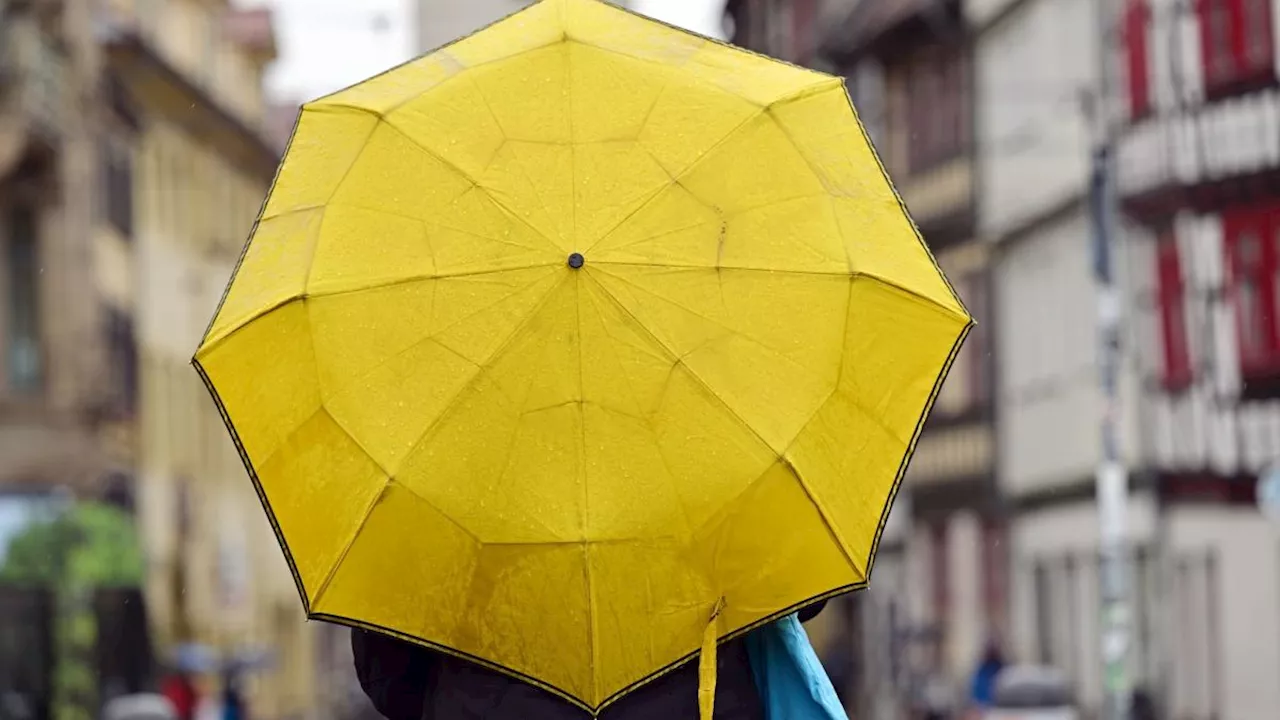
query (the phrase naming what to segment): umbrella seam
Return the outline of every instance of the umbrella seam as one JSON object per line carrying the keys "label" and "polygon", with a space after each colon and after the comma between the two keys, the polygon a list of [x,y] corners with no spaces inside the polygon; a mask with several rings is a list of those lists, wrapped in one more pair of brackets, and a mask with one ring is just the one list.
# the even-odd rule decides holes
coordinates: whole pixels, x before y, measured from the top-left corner
{"label": "umbrella seam", "polygon": [[[510,146],[515,165],[527,182],[539,207],[549,220],[557,217],[557,213],[553,212],[547,205],[542,193],[539,189],[540,184],[534,181],[533,176],[529,173],[521,154],[514,149],[520,144],[537,144],[518,140],[504,139],[503,147]],[[536,231],[547,241],[556,244],[544,232]],[[572,210],[576,204],[576,194],[571,199],[570,206]],[[571,183],[571,191],[576,193],[576,189]],[[573,165],[574,160],[572,156],[569,165]],[[532,228],[532,224],[522,220],[527,225]],[[565,242],[565,237],[560,237],[561,242]],[[488,190],[483,191],[488,195]]]}
{"label": "umbrella seam", "polygon": [[667,352],[677,365],[683,365],[691,377],[707,392],[745,429],[775,456],[781,457],[778,451],[774,448],[730,406],[726,402],[721,396],[712,389],[704,379],[700,376],[671,348],[653,333],[636,315],[611,293],[608,289],[601,285],[604,294],[622,310],[647,335],[660,347]]}
{"label": "umbrella seam", "polygon": [[[492,242],[511,246],[535,252],[549,252],[544,248],[539,248],[489,236],[476,233],[473,228],[467,229],[445,224],[434,218],[430,220],[408,214],[382,208],[375,208],[352,202],[332,202],[303,206],[264,217],[264,221],[287,217],[299,213],[325,209],[330,207],[354,209],[422,223],[429,230],[431,226],[464,234]],[[479,189],[473,185],[452,201],[455,203],[471,191]],[[498,206],[500,210],[506,210]]]}
{"label": "umbrella seam", "polygon": [[432,423],[428,426],[405,454],[406,459],[412,456],[422,443],[439,425],[445,417],[449,415],[462,395],[473,387],[479,378],[483,377],[486,373],[486,367],[496,361],[525,330],[535,317],[541,312],[555,292],[564,282],[560,281],[547,290],[534,308],[522,319],[520,323],[494,351],[482,362],[477,364],[480,369],[468,381],[442,408],[439,414]]}
{"label": "umbrella seam", "polygon": [[562,3],[561,8],[562,31],[566,33],[564,57],[564,86],[566,102],[568,106],[568,117],[570,148],[570,175],[571,179],[570,210],[572,237],[571,245],[576,245],[580,236],[577,217],[578,203],[577,169],[576,165],[577,159],[576,144],[577,130],[575,120],[575,108],[573,88],[572,63],[572,48],[567,39],[568,18],[565,14],[566,6]]}
{"label": "umbrella seam", "polygon": [[[680,264],[625,262],[595,262],[596,267],[639,267],[679,271],[700,270],[712,270],[766,273],[776,275],[824,276],[846,278],[853,280],[864,278],[875,281],[929,305],[953,318],[964,321],[972,320],[970,316],[956,313],[955,309],[947,307],[936,300],[894,281],[877,274],[864,271],[844,272],[827,272],[812,270],[798,270],[759,268],[740,266],[709,266]],[[618,277],[613,272],[608,274]]]}
{"label": "umbrella seam", "polygon": [[[379,116],[380,122],[391,128],[425,153],[448,167],[458,174],[475,188],[484,193],[492,202],[509,216],[523,224],[536,235],[543,238],[550,246],[549,250],[560,250],[555,242],[544,233],[522,218],[513,210],[495,196],[477,180],[460,168],[442,156],[383,117]],[[504,136],[504,142],[509,142]]]}
{"label": "umbrella seam", "polygon": [[[781,351],[762,342],[758,339],[745,334],[720,322],[688,310],[689,312],[732,335],[743,339],[766,350],[782,360],[793,365],[802,370],[813,379],[817,379],[822,384],[826,384],[826,380],[813,373],[812,369],[808,368]],[[601,271],[638,290],[658,299],[663,302],[680,307],[678,303],[669,298],[634,283],[614,273],[603,270]],[[676,355],[674,350],[662,343],[662,347],[675,358],[678,362],[683,363],[685,357],[699,350],[701,346],[683,355]],[[761,441],[777,456],[786,451],[785,447],[781,450],[775,448],[761,437]],[[645,331],[657,341],[657,336],[645,326]],[[731,409],[723,398],[716,394],[717,398],[727,408]],[[631,317],[638,323],[642,322],[631,312]],[[834,278],[845,278],[845,275],[830,275]],[[846,278],[850,285],[855,278]],[[745,425],[745,419],[738,416],[740,421]],[[846,307],[845,318],[847,324],[848,311]],[[601,285],[603,291],[609,293],[608,289]],[[702,384],[707,385],[702,379],[698,378]]]}
{"label": "umbrella seam", "polygon": [[[712,208],[699,200],[699,204],[716,213],[717,217],[714,221],[709,219],[691,223],[684,226],[650,236],[637,239],[608,248],[609,252],[617,252],[641,244],[673,235],[677,233],[707,225],[714,222],[723,229],[728,221],[739,218],[747,214],[779,205],[805,200],[827,199],[831,197],[830,193],[825,189],[820,193],[796,196],[766,203],[730,213],[726,213],[717,208]],[[806,242],[805,245],[821,256],[830,258]],[[662,190],[670,189],[669,185]]]}
{"label": "umbrella seam", "polygon": [[632,398],[641,417],[635,418],[643,421],[646,432],[650,437],[654,449],[665,470],[665,480],[673,497],[679,506],[685,521],[686,532],[689,537],[693,535],[693,522],[683,498],[679,492],[675,483],[675,475],[657,437],[656,431],[652,426],[645,408],[641,406],[640,401],[636,394],[633,381],[631,377],[613,345],[618,342],[603,321],[602,315],[593,295],[588,295],[589,299],[601,321],[601,328],[610,341],[609,349],[620,369],[622,376],[631,392]]}
{"label": "umbrella seam", "polygon": [[593,700],[599,696],[599,681],[597,669],[599,663],[598,618],[591,567],[591,557],[587,539],[591,522],[590,509],[590,493],[586,472],[586,434],[585,391],[583,341],[583,329],[581,307],[582,300],[581,289],[583,278],[582,273],[572,273],[575,285],[575,312],[577,323],[578,367],[579,401],[577,405],[580,419],[579,428],[580,452],[578,472],[582,490],[582,530],[583,534],[582,549],[589,615],[591,672]]}
{"label": "umbrella seam", "polygon": [[508,215],[520,222],[551,245],[553,250],[559,249],[554,242],[538,229],[525,221],[516,213],[495,197],[474,178],[464,170],[404,131],[381,113],[372,109],[351,105],[327,105],[331,107],[344,107],[360,113],[369,115],[375,118],[375,129],[380,125],[384,125],[394,131],[420,150],[452,171],[475,188],[481,190],[491,201]]}
{"label": "umbrella seam", "polygon": [[[831,513],[799,471],[791,458],[784,454],[780,459],[782,463],[788,470],[817,512],[824,526],[845,558],[853,569],[860,575],[860,579],[866,581],[868,574],[867,563],[861,562],[857,559],[848,541],[831,520]],[[830,401],[830,396],[822,405]]]}
{"label": "umbrella seam", "polygon": [[641,202],[633,211],[629,213],[611,228],[600,235],[582,254],[587,254],[623,226],[631,219],[646,209],[674,185],[681,185],[680,180],[697,167],[710,155],[736,136],[740,131],[761,116],[766,111],[762,108],[744,119],[730,130],[718,141],[710,145],[686,166],[673,176],[671,181],[654,191],[652,195]]}
{"label": "umbrella seam", "polygon": [[[438,336],[507,301],[523,292],[529,286],[525,286],[503,296],[495,302],[452,322],[433,333],[428,334],[396,353],[379,362],[357,377],[352,379],[340,389],[336,389],[325,400],[337,399],[353,389],[352,385],[368,377],[388,364],[419,348],[428,343],[432,343],[480,370],[482,365],[441,341]],[[539,278],[539,282],[551,276],[549,272],[545,277]],[[312,333],[313,344],[316,333]]]}
{"label": "umbrella seam", "polygon": [[[420,223],[428,233],[434,227],[472,236],[484,240],[495,243],[539,253],[547,252],[546,248],[540,248],[521,244],[508,239],[497,238],[477,233],[472,229],[465,229],[444,224],[433,218],[429,220],[409,214],[381,208],[368,207],[354,202],[331,202],[326,206],[330,207],[356,209]],[[451,204],[455,204],[470,192],[478,188],[472,186],[451,201]],[[436,260],[434,247],[430,247],[434,261]]]}
{"label": "umbrella seam", "polygon": [[[814,421],[831,400],[838,394],[844,371],[844,348],[841,348],[841,361],[837,371],[835,386],[814,411],[811,416],[800,428],[792,439],[783,455],[783,460],[811,502],[815,507],[845,557],[865,581],[870,573],[867,564],[858,562],[847,540],[831,520],[831,513],[803,477],[791,458],[790,454],[798,439]],[[851,279],[847,287],[844,321],[841,337],[847,344],[849,333],[850,316],[853,310],[853,296],[854,280]]]}
{"label": "umbrella seam", "polygon": [[[321,582],[311,602],[311,607],[318,608],[333,579],[334,579],[377,506],[386,496],[391,486],[391,479],[388,475],[381,488],[373,497],[363,512],[361,518],[351,536],[344,544],[339,554]],[[365,455],[378,466],[377,462],[364,451]],[[336,426],[342,427],[330,414]],[[350,433],[343,427],[343,432],[350,437]],[[321,411],[328,413],[322,406]],[[385,469],[379,468],[386,475]]]}
{"label": "umbrella seam", "polygon": [[211,340],[207,339],[199,349],[199,353],[207,354],[221,345],[231,337],[243,330],[249,325],[290,304],[311,299],[320,299],[364,292],[372,292],[402,285],[430,281],[483,276],[553,267],[560,263],[549,263],[492,270],[425,276],[417,276],[372,284],[350,289],[301,294],[292,296],[276,302],[238,322],[234,327]]}

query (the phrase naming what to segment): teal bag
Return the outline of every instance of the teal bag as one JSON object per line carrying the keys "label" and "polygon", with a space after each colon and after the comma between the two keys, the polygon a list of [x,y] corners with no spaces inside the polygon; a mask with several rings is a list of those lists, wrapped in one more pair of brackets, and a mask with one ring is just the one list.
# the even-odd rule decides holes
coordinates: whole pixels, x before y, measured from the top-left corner
{"label": "teal bag", "polygon": [[745,639],[755,682],[764,705],[766,720],[848,720],[848,717],[797,616],[792,615],[750,633]]}

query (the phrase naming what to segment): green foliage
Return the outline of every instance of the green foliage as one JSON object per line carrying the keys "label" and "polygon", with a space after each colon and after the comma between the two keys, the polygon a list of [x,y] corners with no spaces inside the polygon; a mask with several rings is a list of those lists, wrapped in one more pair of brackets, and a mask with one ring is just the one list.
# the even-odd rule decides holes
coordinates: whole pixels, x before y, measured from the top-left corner
{"label": "green foliage", "polygon": [[19,586],[46,588],[53,591],[57,599],[56,662],[54,677],[53,715],[56,720],[93,720],[96,703],[96,680],[91,660],[97,640],[98,628],[91,601],[93,588],[139,587],[144,579],[144,561],[131,518],[115,508],[97,503],[78,503],[51,520],[33,523],[12,540],[0,569],[0,582]]}
{"label": "green foliage", "polygon": [[0,582],[30,587],[34,586],[56,588],[66,581],[82,586],[115,588],[140,586],[144,578],[143,558],[132,521],[127,515],[113,507],[94,503],[79,503],[50,521],[33,523],[12,541],[0,571]]}

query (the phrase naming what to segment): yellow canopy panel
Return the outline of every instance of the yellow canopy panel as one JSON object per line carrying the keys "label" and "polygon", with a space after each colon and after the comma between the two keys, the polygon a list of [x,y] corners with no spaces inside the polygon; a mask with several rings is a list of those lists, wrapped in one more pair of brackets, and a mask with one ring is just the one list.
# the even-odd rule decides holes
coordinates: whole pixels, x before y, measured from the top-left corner
{"label": "yellow canopy panel", "polygon": [[929,256],[867,142],[840,80],[694,36],[593,0],[545,0],[470,37],[305,107],[271,193],[195,362],[219,405],[286,550],[310,615],[388,631],[526,678],[593,710],[696,652],[715,608],[718,635],[728,637],[814,601],[865,585],[883,522],[927,410],[972,321]]}

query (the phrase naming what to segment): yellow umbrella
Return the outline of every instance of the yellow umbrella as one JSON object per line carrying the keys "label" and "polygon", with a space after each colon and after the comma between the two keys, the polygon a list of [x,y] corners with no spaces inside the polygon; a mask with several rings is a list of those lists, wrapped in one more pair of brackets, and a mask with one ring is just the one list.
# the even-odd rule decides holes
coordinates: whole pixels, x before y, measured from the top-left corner
{"label": "yellow umbrella", "polygon": [[278,533],[309,615],[396,634],[522,677],[593,711],[714,642],[867,583],[882,525],[925,415],[972,321],[926,251],[866,140],[839,78],[769,60],[590,0],[545,0],[464,40],[305,106],[269,198],[194,362],[217,402]]}

